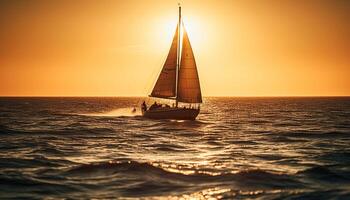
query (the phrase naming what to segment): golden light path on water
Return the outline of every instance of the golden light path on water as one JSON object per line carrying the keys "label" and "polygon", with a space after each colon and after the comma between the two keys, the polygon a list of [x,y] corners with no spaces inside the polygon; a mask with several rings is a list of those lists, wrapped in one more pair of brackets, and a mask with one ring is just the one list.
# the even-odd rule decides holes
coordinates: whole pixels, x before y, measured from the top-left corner
{"label": "golden light path on water", "polygon": [[278,190],[265,190],[245,191],[239,190],[235,191],[228,188],[214,187],[212,188],[204,189],[194,193],[177,196],[157,197],[152,197],[149,199],[157,199],[161,200],[165,199],[176,200],[198,200],[196,199],[203,200],[214,200],[219,199],[236,198],[240,198],[240,196],[244,196],[246,198],[255,198],[260,195],[272,195],[276,194],[277,195],[283,192],[286,192],[290,194],[297,194],[302,193],[308,191],[306,190],[294,190],[290,191]]}
{"label": "golden light path on water", "polygon": [[[193,148],[199,150],[191,154],[192,155],[191,159],[186,158],[186,153],[182,156],[177,155],[175,156],[166,153],[162,154],[144,154],[143,149],[134,149],[132,160],[136,160],[146,162],[156,167],[159,167],[170,172],[178,173],[186,175],[195,174],[205,174],[215,176],[222,174],[222,170],[227,169],[231,169],[230,171],[226,171],[223,173],[237,173],[241,171],[240,166],[250,165],[255,167],[248,169],[250,170],[259,169],[263,170],[264,169],[275,171],[277,173],[294,173],[298,172],[298,168],[286,166],[282,168],[276,168],[273,162],[269,162],[249,159],[245,156],[241,156],[234,158],[234,162],[219,162],[211,159],[217,156],[232,153],[232,146],[226,149],[222,148],[217,149],[207,144],[196,144]],[[87,145],[97,146],[92,149],[84,149],[85,156],[67,157],[66,159],[76,162],[89,164],[87,163],[101,162],[106,161],[104,155],[108,155],[116,153],[108,147],[100,146],[98,142],[91,142]],[[278,151],[286,156],[301,156],[302,154],[296,152],[292,149],[288,149],[287,146],[279,146],[280,150],[276,147],[266,147],[258,149],[251,149],[242,145],[238,145],[234,148],[237,154],[262,155],[271,155],[271,152]],[[106,117],[124,117],[139,116],[142,114],[138,108],[136,112],[131,111],[135,108],[133,107],[124,107],[105,112],[80,114],[85,116]],[[207,137],[212,129],[216,124],[212,122],[211,124],[198,126],[194,124],[194,131],[197,131],[201,133],[203,138]],[[181,120],[171,120],[171,125],[178,127],[184,127],[188,126],[188,122]],[[158,138],[159,140],[177,144],[179,144],[177,136],[172,136],[172,138]],[[219,171],[213,171],[199,170],[206,166],[211,166]],[[239,135],[240,140],[251,140],[251,136],[245,135]],[[257,127],[247,125],[246,130],[253,130]],[[232,165],[238,167],[232,169]],[[210,109],[215,110],[215,107]]]}

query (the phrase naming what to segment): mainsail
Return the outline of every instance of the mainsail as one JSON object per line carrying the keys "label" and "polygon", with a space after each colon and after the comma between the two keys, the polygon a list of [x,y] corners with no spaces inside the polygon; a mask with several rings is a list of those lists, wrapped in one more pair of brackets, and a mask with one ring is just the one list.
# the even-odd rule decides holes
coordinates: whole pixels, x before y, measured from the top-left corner
{"label": "mainsail", "polygon": [[182,48],[180,67],[178,77],[177,95],[177,99],[179,102],[192,103],[202,103],[202,98],[198,74],[195,60],[191,45],[186,31],[184,28]]}
{"label": "mainsail", "polygon": [[178,45],[178,29],[179,27],[177,26],[175,34],[173,38],[172,44],[168,55],[161,72],[156,83],[150,96],[155,97],[165,98],[170,97],[175,97],[176,95],[176,75],[177,59],[178,55],[177,51]]}

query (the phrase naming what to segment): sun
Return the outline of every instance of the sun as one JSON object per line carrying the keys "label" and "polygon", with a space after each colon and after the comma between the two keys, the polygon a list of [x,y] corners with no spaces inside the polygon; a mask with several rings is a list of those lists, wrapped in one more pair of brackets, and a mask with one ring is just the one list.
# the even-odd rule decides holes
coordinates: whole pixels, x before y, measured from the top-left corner
{"label": "sun", "polygon": [[[195,48],[200,48],[201,44],[203,43],[205,38],[207,38],[208,31],[204,31],[205,27],[199,16],[196,16],[192,14],[187,16],[186,12],[182,17],[181,22],[181,37],[182,39],[184,28],[186,31],[190,39],[192,47],[193,46],[195,46]],[[162,45],[162,47],[165,46],[169,46],[175,33],[177,25],[178,25],[178,19],[177,17],[172,15],[167,15],[169,16],[163,16],[155,25],[155,29],[156,38],[158,38],[158,43]]]}
{"label": "sun", "polygon": [[205,32],[202,28],[200,21],[195,18],[190,18],[184,17],[183,22],[183,26],[187,32],[189,37],[192,44],[193,45],[195,44],[196,46],[202,43],[204,39],[205,33]]}

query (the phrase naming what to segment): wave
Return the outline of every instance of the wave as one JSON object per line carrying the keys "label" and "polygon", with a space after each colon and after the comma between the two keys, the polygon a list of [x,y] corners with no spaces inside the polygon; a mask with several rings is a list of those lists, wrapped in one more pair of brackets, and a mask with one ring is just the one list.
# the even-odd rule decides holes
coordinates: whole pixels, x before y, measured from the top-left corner
{"label": "wave", "polygon": [[319,181],[332,183],[339,182],[337,183],[344,182],[350,183],[350,173],[348,170],[344,170],[344,167],[348,169],[349,163],[345,163],[341,165],[336,165],[316,166],[312,167],[302,171],[298,171],[297,175],[303,176],[308,179],[313,179]]}
{"label": "wave", "polygon": [[125,161],[113,161],[98,163],[84,164],[69,169],[64,172],[65,175],[80,178],[93,178],[100,177],[110,178],[112,179],[117,177],[120,182],[120,177],[128,177],[128,179],[144,182],[160,182],[171,187],[178,185],[185,187],[199,186],[203,187],[215,185],[216,186],[234,186],[238,188],[271,189],[301,189],[307,187],[307,183],[312,182],[319,182],[319,181],[332,183],[336,182],[341,183],[350,183],[350,175],[348,171],[335,170],[335,168],[342,166],[317,166],[306,169],[293,174],[278,173],[259,169],[247,170],[240,171],[236,173],[229,172],[215,173],[208,173],[198,170],[188,174],[188,172],[180,169],[168,168],[156,163],[129,161],[123,160]]}
{"label": "wave", "polygon": [[279,133],[285,136],[293,138],[321,138],[325,139],[330,138],[330,139],[339,138],[349,138],[350,136],[350,134],[347,132],[335,131],[322,131],[324,132],[318,131],[297,131],[293,132],[289,132]]}
{"label": "wave", "polygon": [[54,159],[45,157],[45,156],[39,154],[28,158],[16,158],[6,157],[0,158],[0,169],[16,169],[27,168],[48,167],[52,168],[56,167],[60,167],[71,164],[75,164],[72,162],[64,159],[56,158]]}
{"label": "wave", "polygon": [[0,135],[2,134],[6,135],[21,134],[26,134],[35,135],[33,134],[42,135],[70,135],[70,136],[74,135],[91,134],[91,133],[95,134],[114,133],[115,129],[112,128],[96,127],[91,128],[87,127],[78,126],[78,124],[73,124],[76,126],[59,127],[55,127],[56,129],[57,130],[44,128],[40,129],[40,127],[35,127],[38,129],[32,130],[19,130],[8,128],[4,126],[0,127]]}
{"label": "wave", "polygon": [[257,169],[258,170],[248,170],[235,173],[226,172],[217,174],[212,174],[199,171],[194,171],[193,173],[187,174],[187,172],[170,168],[164,168],[159,165],[145,162],[144,163],[135,161],[109,161],[111,162],[96,163],[80,165],[65,171],[65,175],[69,176],[86,178],[87,177],[114,177],[119,175],[125,177],[134,177],[134,179],[143,180],[155,180],[172,184],[180,184],[186,186],[215,184],[222,185],[231,185],[256,187],[254,186],[257,185],[269,188],[284,188],[289,187],[296,188],[301,185],[299,182],[294,180],[292,176],[285,174],[281,174],[269,172]]}
{"label": "wave", "polygon": [[149,147],[154,149],[158,151],[171,152],[180,152],[190,150],[187,147],[180,145],[168,143],[155,143],[157,144],[153,144],[145,145],[145,147]]}
{"label": "wave", "polygon": [[37,178],[31,177],[24,175],[16,175],[12,174],[6,175],[0,174],[0,184],[1,190],[0,195],[2,199],[43,199],[48,198],[48,195],[52,197],[53,196],[60,199],[64,197],[60,196],[60,195],[69,193],[72,194],[79,192],[79,188],[73,185],[70,185],[60,181],[52,179],[46,180],[41,178]]}

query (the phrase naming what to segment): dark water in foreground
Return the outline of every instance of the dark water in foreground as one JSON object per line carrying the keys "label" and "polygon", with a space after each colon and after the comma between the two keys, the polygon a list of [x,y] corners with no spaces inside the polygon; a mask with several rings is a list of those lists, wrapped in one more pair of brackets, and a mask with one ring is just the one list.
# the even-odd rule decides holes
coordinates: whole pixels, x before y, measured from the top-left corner
{"label": "dark water in foreground", "polygon": [[132,114],[131,109],[139,99],[135,98],[0,98],[0,198],[90,198],[142,197],[171,198],[181,198],[296,199],[350,199],[350,98],[206,98],[197,121],[189,121],[149,120]]}

